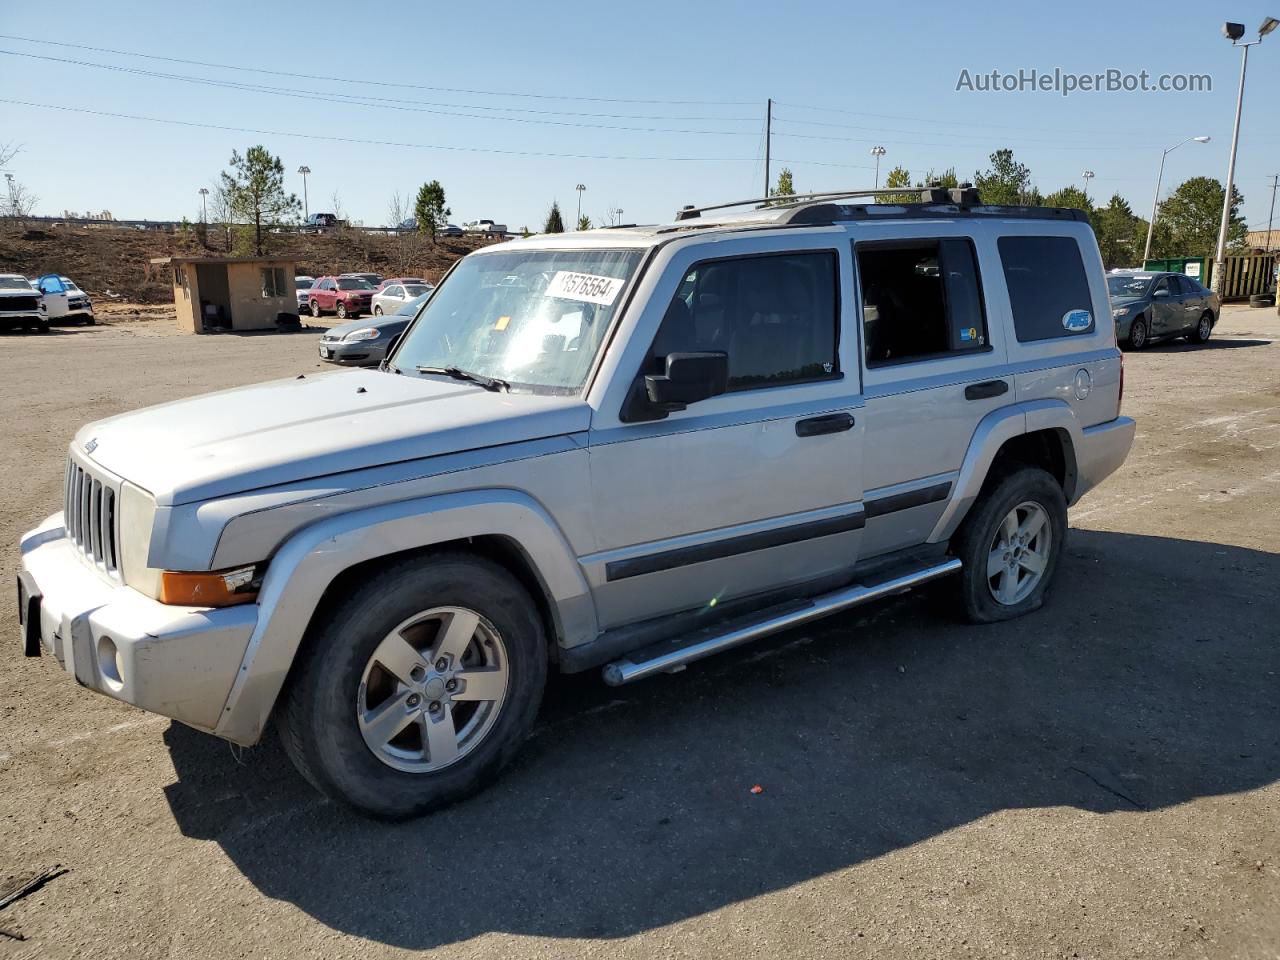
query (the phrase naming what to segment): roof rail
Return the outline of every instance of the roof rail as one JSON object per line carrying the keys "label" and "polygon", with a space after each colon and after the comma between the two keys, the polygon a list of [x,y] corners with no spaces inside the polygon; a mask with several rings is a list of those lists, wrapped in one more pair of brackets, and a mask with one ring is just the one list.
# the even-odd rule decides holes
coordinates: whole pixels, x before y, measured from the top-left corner
{"label": "roof rail", "polygon": [[700,207],[687,205],[676,212],[676,221],[699,218],[703,212],[753,205],[761,209],[768,207],[779,208],[792,207],[815,201],[829,202],[834,200],[868,196],[880,197],[889,196],[906,198],[911,197],[918,203],[951,203],[965,207],[981,204],[977,190],[968,182],[959,184],[957,188],[946,189],[935,183],[925,187],[881,187],[850,189],[750,199]]}

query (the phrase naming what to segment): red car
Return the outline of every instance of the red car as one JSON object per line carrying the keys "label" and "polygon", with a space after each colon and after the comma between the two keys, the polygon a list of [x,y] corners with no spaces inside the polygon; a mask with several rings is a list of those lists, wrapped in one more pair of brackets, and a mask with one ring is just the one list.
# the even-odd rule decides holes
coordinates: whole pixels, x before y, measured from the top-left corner
{"label": "red car", "polygon": [[319,317],[328,312],[333,312],[341,319],[354,318],[369,312],[375,287],[366,280],[350,277],[325,276],[318,279],[307,293],[310,316]]}

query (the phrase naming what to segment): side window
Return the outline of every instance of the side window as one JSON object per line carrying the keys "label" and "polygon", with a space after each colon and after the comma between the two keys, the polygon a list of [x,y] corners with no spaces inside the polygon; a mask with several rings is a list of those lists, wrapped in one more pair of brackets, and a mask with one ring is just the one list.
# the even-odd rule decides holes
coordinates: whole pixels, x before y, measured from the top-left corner
{"label": "side window", "polygon": [[261,268],[262,284],[262,297],[267,298],[286,297],[288,293],[285,283],[284,268]]}
{"label": "side window", "polygon": [[393,285],[383,290],[383,294],[388,297],[397,298],[404,298],[404,288],[397,285]]}
{"label": "side window", "polygon": [[997,240],[1013,315],[1016,336],[1020,343],[1091,333],[1095,328],[1090,290],[1077,243],[1071,237],[1004,236]]}
{"label": "side window", "polygon": [[728,355],[730,391],[777,386],[838,376],[838,257],[834,251],[745,257],[701,262],[693,266],[682,280],[668,308],[653,345],[645,373],[661,372],[666,355],[675,352],[724,352]]}
{"label": "side window", "polygon": [[1157,282],[1153,288],[1152,295],[1161,297],[1172,296],[1174,292],[1171,286],[1169,277],[1163,277]]}
{"label": "side window", "polygon": [[855,246],[862,292],[864,336],[868,368],[990,349],[976,257],[970,240],[963,238],[863,243]]}

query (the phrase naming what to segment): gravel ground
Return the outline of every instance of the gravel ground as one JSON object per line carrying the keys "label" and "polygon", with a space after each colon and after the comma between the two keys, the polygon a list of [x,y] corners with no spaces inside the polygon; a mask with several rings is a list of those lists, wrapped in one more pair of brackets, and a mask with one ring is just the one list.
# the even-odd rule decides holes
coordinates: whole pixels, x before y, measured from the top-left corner
{"label": "gravel ground", "polygon": [[[1165,345],[1127,358],[1126,412],[1139,418],[1139,438],[1125,467],[1072,511],[1072,534],[1049,606],[1023,621],[983,628],[958,626],[920,595],[902,597],[702,663],[684,673],[613,691],[592,675],[554,681],[534,737],[504,781],[477,799],[429,819],[393,826],[366,822],[316,798],[272,741],[247,752],[77,688],[50,660],[20,657],[13,602],[0,604],[0,690],[0,889],[55,863],[71,871],[0,913],[1,957],[384,957],[427,948],[458,957],[1270,957],[1280,956],[1280,599],[1280,323],[1273,312],[1230,307],[1209,346]],[[5,420],[0,426],[0,582],[12,590],[18,534],[58,508],[65,443],[82,422],[170,398],[315,369],[315,334],[198,337],[176,335],[167,324],[139,322],[0,339]]]}

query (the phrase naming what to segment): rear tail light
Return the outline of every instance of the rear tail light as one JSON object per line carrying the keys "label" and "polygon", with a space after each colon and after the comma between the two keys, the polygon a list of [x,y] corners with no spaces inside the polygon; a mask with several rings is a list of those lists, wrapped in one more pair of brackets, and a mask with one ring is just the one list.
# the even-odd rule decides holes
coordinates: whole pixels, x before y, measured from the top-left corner
{"label": "rear tail light", "polygon": [[1122,352],[1120,356],[1121,362],[1119,382],[1119,390],[1118,394],[1116,416],[1119,417],[1120,415],[1124,392],[1124,382],[1125,378],[1124,369],[1124,356]]}

